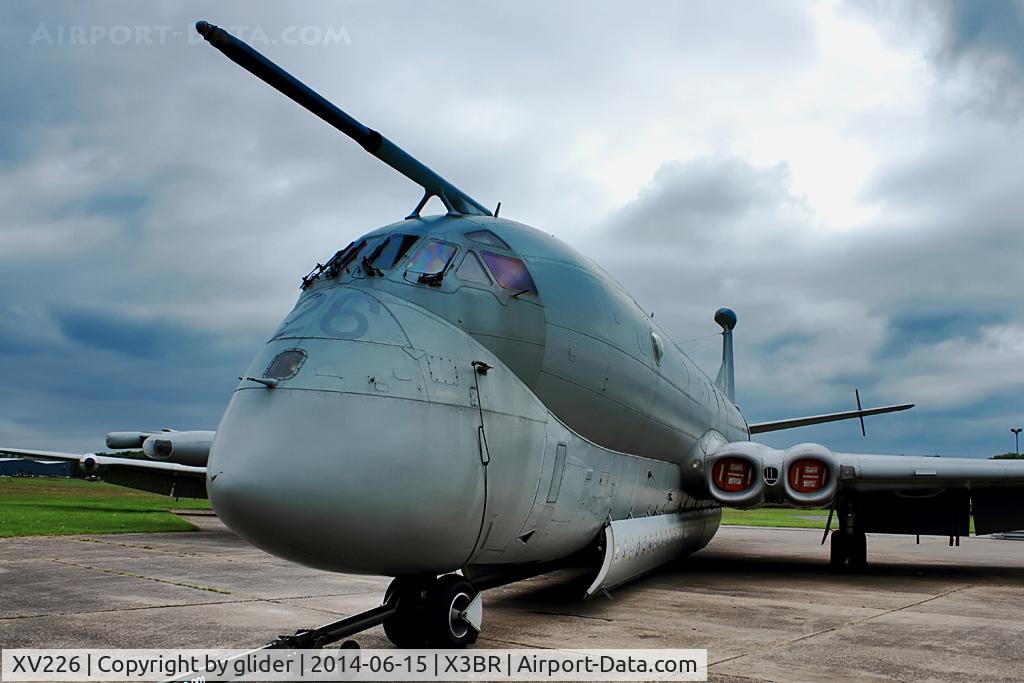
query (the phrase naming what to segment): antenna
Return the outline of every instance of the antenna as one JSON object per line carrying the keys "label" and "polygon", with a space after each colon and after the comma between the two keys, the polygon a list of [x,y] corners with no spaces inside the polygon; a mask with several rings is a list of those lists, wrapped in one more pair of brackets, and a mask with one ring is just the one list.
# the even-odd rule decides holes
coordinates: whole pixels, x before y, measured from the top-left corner
{"label": "antenna", "polygon": [[866,432],[862,406],[859,394],[859,389],[855,389],[855,395],[858,413],[860,413],[858,417],[859,417],[860,426],[862,433],[862,437],[866,437]]}
{"label": "antenna", "polygon": [[723,391],[730,401],[735,402],[734,364],[732,332],[737,323],[737,317],[735,312],[728,308],[721,308],[716,311],[714,319],[722,328],[723,343],[722,352],[722,362],[715,383]]}
{"label": "antenna", "polygon": [[376,131],[367,127],[337,107],[244,42],[220,28],[205,21],[197,21],[196,29],[209,43],[234,62],[359,143],[365,150],[422,187],[426,193],[410,217],[415,217],[431,197],[438,196],[450,214],[492,216],[491,211],[470,197]]}

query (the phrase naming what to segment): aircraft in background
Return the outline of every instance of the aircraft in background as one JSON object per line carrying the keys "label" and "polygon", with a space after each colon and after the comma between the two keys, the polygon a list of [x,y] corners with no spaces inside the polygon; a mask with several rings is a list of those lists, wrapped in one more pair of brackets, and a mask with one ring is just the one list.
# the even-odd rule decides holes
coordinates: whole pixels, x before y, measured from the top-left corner
{"label": "aircraft in background", "polygon": [[[754,434],[909,409],[905,404],[748,425],[735,404],[732,337],[737,315],[725,308],[714,314],[723,334],[722,366],[714,382],[702,372],[620,285],[595,264],[549,234],[500,217],[379,134],[356,121],[237,38],[203,21],[197,31],[227,57],[358,142],[365,150],[424,188],[421,200],[404,220],[367,233],[303,276],[299,300],[241,379],[215,432],[125,432],[108,434],[110,448],[142,448],[150,460],[2,448],[0,453],[78,461],[86,472],[102,470],[107,481],[178,496],[206,497],[225,524],[249,542],[273,554],[319,569],[396,577],[377,609],[274,642],[274,646],[319,646],[381,623],[396,646],[460,647],[475,641],[482,625],[481,590],[573,563],[591,566],[594,576],[586,595],[608,590],[706,545],[719,528],[722,507],[753,508],[769,503],[802,508],[831,507],[839,523],[831,538],[831,564],[856,569],[866,565],[866,532],[944,535],[953,543],[968,533],[971,516],[980,534],[1024,527],[1024,462],[838,453],[810,442],[781,451],[750,440]],[[433,196],[447,209],[444,215],[420,215]]]}

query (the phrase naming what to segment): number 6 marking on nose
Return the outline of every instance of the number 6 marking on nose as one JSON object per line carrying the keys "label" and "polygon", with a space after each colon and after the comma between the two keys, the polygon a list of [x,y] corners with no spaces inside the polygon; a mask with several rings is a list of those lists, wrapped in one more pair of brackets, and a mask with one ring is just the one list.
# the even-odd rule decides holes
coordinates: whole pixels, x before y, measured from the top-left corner
{"label": "number 6 marking on nose", "polygon": [[[347,339],[357,339],[363,337],[368,330],[369,326],[367,319],[363,314],[346,306],[350,302],[354,303],[360,301],[364,303],[371,314],[379,314],[381,305],[375,298],[355,293],[349,293],[339,298],[326,312],[320,320],[320,327],[323,332],[331,337]],[[338,317],[351,321],[349,329],[339,329],[334,326],[335,321]]]}

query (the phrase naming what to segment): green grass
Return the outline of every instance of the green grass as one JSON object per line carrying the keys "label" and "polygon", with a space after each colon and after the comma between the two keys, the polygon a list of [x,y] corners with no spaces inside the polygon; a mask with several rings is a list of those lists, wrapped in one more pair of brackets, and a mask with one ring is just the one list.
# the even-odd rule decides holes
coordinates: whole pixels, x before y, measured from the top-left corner
{"label": "green grass", "polygon": [[[168,512],[170,508],[209,509],[209,501],[186,499],[178,500],[99,482],[89,482],[78,479],[0,478],[0,537],[71,534],[190,531],[195,528],[186,521]],[[812,528],[823,529],[828,510],[798,510],[778,508],[764,508],[753,510],[739,510],[724,508],[722,520],[723,525]]]}
{"label": "green grass", "polygon": [[[731,525],[810,528],[823,529],[828,516],[828,510],[800,510],[777,508],[763,508],[751,510],[739,510],[723,508],[722,525]],[[837,523],[833,519],[833,527]]]}
{"label": "green grass", "polygon": [[166,510],[185,508],[208,509],[210,504],[205,500],[175,499],[99,482],[93,482],[77,479],[22,478],[0,478],[0,537],[100,533],[191,531],[196,527]]}

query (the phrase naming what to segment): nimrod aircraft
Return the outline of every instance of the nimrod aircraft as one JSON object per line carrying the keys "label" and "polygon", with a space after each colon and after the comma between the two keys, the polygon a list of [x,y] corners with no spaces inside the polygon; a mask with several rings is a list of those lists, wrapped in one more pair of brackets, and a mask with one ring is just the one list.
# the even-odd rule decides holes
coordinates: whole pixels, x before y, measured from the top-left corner
{"label": "nimrod aircraft", "polygon": [[[273,646],[319,646],[380,624],[397,647],[462,647],[475,641],[483,623],[481,590],[571,564],[590,566],[593,578],[585,595],[600,594],[706,545],[719,528],[722,507],[753,509],[768,503],[803,508],[831,507],[831,565],[857,570],[867,562],[866,532],[949,536],[951,546],[968,533],[972,516],[977,534],[1024,528],[1024,462],[848,454],[806,442],[781,451],[751,440],[759,433],[903,410],[904,404],[749,425],[735,405],[732,336],[738,318],[727,308],[714,314],[723,336],[722,364],[715,381],[706,376],[619,284],[600,268],[551,235],[499,217],[375,131],[359,123],[247,45],[216,26],[199,21],[198,33],[231,60],[344,133],[370,153],[423,188],[422,198],[405,219],[365,234],[303,276],[297,304],[252,362],[233,394],[216,432],[109,433],[109,448],[143,448],[149,460],[2,448],[2,453],[75,461],[111,482],[179,496],[208,497],[221,520],[241,537],[271,553],[317,569],[395,577],[379,608],[276,641]],[[448,211],[443,215],[420,215],[429,199],[437,197]]]}

